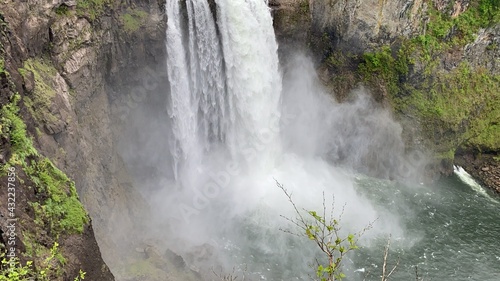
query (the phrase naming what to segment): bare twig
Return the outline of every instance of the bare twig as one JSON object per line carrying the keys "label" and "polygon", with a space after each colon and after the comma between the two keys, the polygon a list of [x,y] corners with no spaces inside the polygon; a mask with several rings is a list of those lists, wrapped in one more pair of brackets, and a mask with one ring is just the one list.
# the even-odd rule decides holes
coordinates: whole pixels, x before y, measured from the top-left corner
{"label": "bare twig", "polygon": [[399,264],[400,261],[399,256],[396,263],[391,270],[387,273],[388,255],[389,250],[390,246],[390,242],[391,236],[389,236],[386,247],[385,246],[384,253],[383,263],[382,272],[382,281],[387,281],[388,279],[392,274],[395,270]]}

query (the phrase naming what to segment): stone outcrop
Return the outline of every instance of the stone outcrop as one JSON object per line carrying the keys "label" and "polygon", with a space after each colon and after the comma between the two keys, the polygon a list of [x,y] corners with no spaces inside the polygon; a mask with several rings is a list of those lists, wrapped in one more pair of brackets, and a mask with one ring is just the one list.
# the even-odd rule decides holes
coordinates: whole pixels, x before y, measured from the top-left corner
{"label": "stone outcrop", "polygon": [[312,19],[311,15],[310,4],[308,0],[274,0],[269,2],[270,8],[271,6],[274,21],[273,22],[277,39],[279,42],[279,53],[281,58],[285,58],[291,51],[302,50],[306,50],[309,48],[308,44],[311,34],[311,23]]}
{"label": "stone outcrop", "polygon": [[[151,88],[151,76],[165,85],[166,73],[157,69],[164,69],[165,57],[165,21],[162,1],[103,1],[103,7],[92,6],[90,11],[79,5],[80,1],[55,0],[23,2],[4,0],[0,15],[6,26],[2,39],[6,68],[22,98],[24,118],[40,152],[51,160],[74,180],[81,199],[89,213],[94,227],[86,230],[84,236],[92,240],[94,231],[107,262],[120,261],[121,249],[126,250],[123,243],[129,240],[126,230],[134,226],[132,218],[145,208],[141,203],[140,196],[134,192],[133,183],[120,156],[116,151],[115,143],[120,134],[126,111],[112,110],[119,107],[127,109],[144,100],[131,98],[138,88],[143,93],[156,91],[162,86],[158,83]],[[79,254],[73,243],[65,243],[64,250],[74,260]],[[95,257],[86,256],[89,263],[100,261],[104,267],[98,248]],[[91,280],[111,280],[113,276],[97,277],[92,275]],[[0,101],[2,105],[8,103],[7,93]],[[10,154],[2,149],[2,162]]]}
{"label": "stone outcrop", "polygon": [[335,48],[355,53],[362,53],[376,46],[390,43],[396,38],[403,36],[407,37],[420,31],[422,27],[421,23],[423,19],[422,10],[425,9],[425,1],[419,0],[398,0],[394,1],[378,0],[369,0],[365,1],[357,0],[353,1],[345,0],[311,0],[312,19],[313,19],[312,25],[313,33],[320,37],[325,33],[329,36],[328,44]]}
{"label": "stone outcrop", "polygon": [[476,39],[473,43],[469,44],[464,48],[463,57],[475,68],[482,68],[496,74],[500,74],[500,25],[498,25],[485,29],[481,29],[478,34]]}

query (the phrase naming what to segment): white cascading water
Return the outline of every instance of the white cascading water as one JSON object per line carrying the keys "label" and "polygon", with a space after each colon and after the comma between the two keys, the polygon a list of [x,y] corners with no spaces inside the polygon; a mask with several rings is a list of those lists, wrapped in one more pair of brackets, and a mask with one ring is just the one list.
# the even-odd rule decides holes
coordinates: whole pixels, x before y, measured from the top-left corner
{"label": "white cascading water", "polygon": [[207,1],[190,0],[186,1],[188,16],[189,44],[189,62],[191,83],[192,87],[191,92],[191,96],[193,103],[192,110],[198,109],[198,126],[200,129],[200,137],[205,149],[208,149],[210,142],[223,140],[225,129],[226,102],[225,81],[223,66],[222,49],[218,38],[216,26]]}
{"label": "white cascading water", "polygon": [[476,192],[487,198],[492,202],[496,204],[500,203],[499,202],[490,196],[486,190],[466,171],[460,166],[454,166],[454,174],[463,182],[469,186]]}
{"label": "white cascading water", "polygon": [[[211,244],[220,256],[207,258],[208,267],[217,261],[231,267],[242,261],[245,255],[255,250],[259,253],[271,253],[277,260],[288,253],[288,240],[277,234],[278,226],[284,224],[279,215],[293,215],[291,207],[282,193],[275,185],[274,177],[296,194],[297,203],[306,208],[315,209],[322,201],[322,192],[334,193],[338,202],[353,207],[346,210],[346,230],[360,230],[379,215],[367,200],[357,194],[349,177],[325,160],[324,154],[341,150],[351,142],[357,145],[353,149],[383,157],[368,144],[373,136],[383,147],[392,136],[392,130],[399,134],[398,125],[388,116],[364,101],[341,107],[319,88],[310,87],[318,84],[312,64],[305,59],[295,61],[291,82],[283,83],[279,63],[271,13],[266,0],[215,0],[217,7],[217,21],[214,17],[206,0],[187,0],[184,7],[179,0],[167,0],[166,9],[168,18],[167,29],[168,74],[171,86],[169,112],[172,123],[173,140],[170,146],[174,164],[175,184],[168,180],[161,196],[156,196],[159,215],[169,219],[169,226],[176,230],[169,234],[169,247],[186,255],[196,246]],[[288,257],[288,276],[307,271],[300,256]],[[389,215],[379,221],[386,232],[389,227],[395,235],[401,232],[396,219]],[[350,124],[342,120],[357,120],[362,117],[346,138],[336,133]],[[238,245],[241,254],[236,261],[233,254],[232,245]],[[252,231],[252,237],[238,232],[249,227]]]}
{"label": "white cascading water", "polygon": [[198,135],[197,112],[193,106],[194,102],[191,93],[189,72],[185,50],[183,43],[183,29],[182,29],[180,1],[174,0],[166,1],[167,23],[167,29],[166,42],[167,40],[168,75],[171,87],[171,105],[169,109],[169,114],[173,121],[173,132],[175,139],[171,147],[174,163],[174,172],[177,176],[179,164],[188,159],[194,160],[198,159],[197,150],[199,146],[198,141]]}
{"label": "white cascading water", "polygon": [[[175,139],[172,149],[174,157],[174,169],[177,175],[183,164],[186,170],[199,166],[203,154],[213,142],[223,141],[234,158],[243,157],[250,161],[248,154],[242,154],[250,144],[257,143],[265,139],[267,143],[278,144],[279,104],[281,89],[281,78],[277,53],[278,46],[274,37],[270,12],[265,1],[236,1],[222,0],[216,1],[218,8],[218,24],[220,32],[220,40],[208,2],[197,0],[186,0],[187,23],[183,23],[180,0],[168,0],[167,5],[167,35],[168,73],[171,84],[171,104],[169,110],[174,126],[173,131]],[[276,151],[276,145],[266,146],[266,156]],[[188,32],[182,32],[185,25]]]}
{"label": "white cascading water", "polygon": [[[230,125],[228,137],[228,146],[234,156],[243,152],[251,145],[265,141],[268,145],[261,155],[271,156],[277,149],[280,112],[279,103],[281,92],[281,75],[279,71],[279,63],[277,53],[278,47],[275,39],[271,16],[266,1],[249,1],[217,0],[218,10],[218,21],[224,53],[228,91],[228,97],[230,113]],[[273,163],[257,163],[253,162],[253,166],[268,165]],[[255,160],[246,155],[246,161]],[[266,161],[272,161],[272,159],[260,158]]]}

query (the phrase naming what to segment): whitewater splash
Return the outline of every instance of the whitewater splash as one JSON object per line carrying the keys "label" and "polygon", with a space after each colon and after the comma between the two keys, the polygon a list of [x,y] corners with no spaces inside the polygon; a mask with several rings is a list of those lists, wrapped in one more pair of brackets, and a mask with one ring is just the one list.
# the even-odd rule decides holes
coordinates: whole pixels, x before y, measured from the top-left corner
{"label": "whitewater splash", "polygon": [[491,201],[497,204],[500,202],[498,201],[491,197],[491,196],[471,175],[460,166],[454,166],[454,174],[463,182],[469,186],[476,192],[481,195],[487,198]]}
{"label": "whitewater splash", "polygon": [[[311,210],[321,208],[323,193],[334,194],[337,207],[348,204],[344,214],[344,232],[355,232],[361,230],[380,216],[368,200],[357,194],[353,182],[348,175],[331,164],[336,161],[355,168],[368,161],[385,163],[387,167],[398,164],[386,155],[396,155],[405,149],[400,138],[401,127],[390,118],[388,113],[376,107],[365,97],[354,99],[352,103],[338,105],[319,85],[312,63],[303,57],[292,61],[287,83],[282,81],[271,14],[266,2],[261,0],[216,0],[216,20],[206,1],[187,0],[184,7],[179,0],[167,0],[167,31],[168,75],[171,86],[168,112],[172,123],[169,146],[175,177],[162,183],[166,188],[156,197],[159,215],[169,218],[169,226],[176,230],[169,233],[169,247],[177,252],[187,254],[195,246],[211,244],[219,256],[208,259],[209,267],[216,260],[230,268],[237,263],[248,262],[248,254],[270,256],[259,265],[272,267],[287,259],[288,264],[277,267],[272,274],[280,274],[270,279],[293,277],[308,271],[307,263],[302,259],[314,257],[314,251],[303,249],[304,256],[289,254],[290,240],[277,230],[288,225],[278,215],[293,215],[293,210],[283,194],[275,185],[275,179],[281,182],[294,196],[298,205]],[[385,232],[402,233],[395,216],[387,216],[379,219],[381,227],[371,232],[372,237]],[[331,204],[331,196],[327,197],[327,204]]]}

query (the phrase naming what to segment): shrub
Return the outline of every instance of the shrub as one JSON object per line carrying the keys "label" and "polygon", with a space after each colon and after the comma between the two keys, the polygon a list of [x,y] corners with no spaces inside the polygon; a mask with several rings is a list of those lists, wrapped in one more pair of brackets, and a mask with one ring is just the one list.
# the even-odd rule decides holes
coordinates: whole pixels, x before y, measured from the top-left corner
{"label": "shrub", "polygon": [[340,223],[343,211],[338,218],[333,217],[333,212],[334,206],[331,207],[331,216],[327,218],[326,206],[324,192],[323,195],[323,207],[321,215],[315,211],[304,210],[300,211],[295,204],[290,193],[278,182],[276,182],[277,186],[284,192],[295,211],[297,218],[293,219],[284,217],[301,231],[297,233],[286,229],[284,231],[293,235],[301,237],[305,237],[314,242],[326,258],[323,263],[316,259],[316,275],[320,281],[331,281],[344,279],[345,275],[342,271],[342,261],[348,252],[358,249],[357,242],[359,238],[367,229],[371,228],[371,224],[361,231],[355,234],[349,234],[345,237],[340,234]]}

